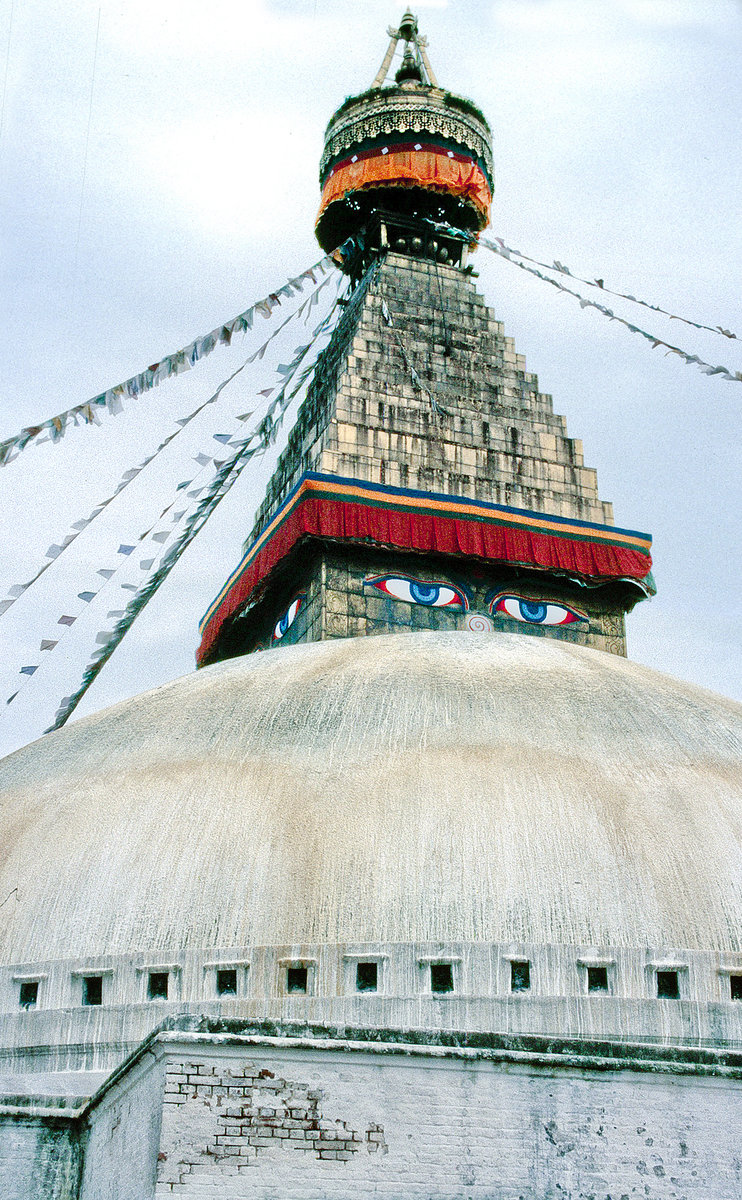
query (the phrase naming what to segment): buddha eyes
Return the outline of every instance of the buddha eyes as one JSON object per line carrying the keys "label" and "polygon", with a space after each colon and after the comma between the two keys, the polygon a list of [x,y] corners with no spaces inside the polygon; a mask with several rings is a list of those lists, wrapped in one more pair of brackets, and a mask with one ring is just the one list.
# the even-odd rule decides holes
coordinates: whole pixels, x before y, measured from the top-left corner
{"label": "buddha eyes", "polygon": [[294,598],[294,599],[274,627],[272,637],[273,642],[281,640],[295,620],[299,612],[306,600],[306,595],[302,594]]}
{"label": "buddha eyes", "polygon": [[423,581],[412,577],[388,575],[365,580],[365,586],[373,587],[383,593],[395,599],[430,607],[447,607],[468,610],[470,604],[463,592],[449,584],[442,582]]}
{"label": "buddha eyes", "polygon": [[[470,600],[462,589],[444,581],[427,581],[408,576],[386,575],[365,580],[365,586],[373,588],[394,599],[422,606],[447,608],[470,611]],[[491,614],[500,613],[515,620],[534,625],[564,626],[589,620],[585,614],[561,604],[514,594],[499,593],[489,600],[489,610]]]}
{"label": "buddha eyes", "polygon": [[490,601],[489,607],[492,614],[501,613],[511,618],[525,623],[552,626],[563,626],[578,622],[584,622],[588,619],[584,614],[563,605],[543,600],[537,600],[510,594],[499,594]]}

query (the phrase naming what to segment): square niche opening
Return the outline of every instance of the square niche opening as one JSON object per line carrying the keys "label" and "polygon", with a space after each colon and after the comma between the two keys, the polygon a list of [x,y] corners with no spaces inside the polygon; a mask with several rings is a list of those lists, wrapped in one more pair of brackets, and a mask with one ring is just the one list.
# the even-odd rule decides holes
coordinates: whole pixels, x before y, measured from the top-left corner
{"label": "square niche opening", "polygon": [[376,992],[378,988],[378,966],[377,962],[358,962],[356,969],[356,990],[359,992]]}
{"label": "square niche opening", "polygon": [[25,980],[20,982],[19,995],[19,1006],[27,1010],[35,1008],[38,1002],[38,998],[39,984],[38,980]]}
{"label": "square niche opening", "polygon": [[608,977],[608,968],[605,966],[587,966],[587,989],[588,993],[597,994],[601,993],[605,994],[609,992]]}
{"label": "square niche opening", "polygon": [[435,963],[430,966],[431,989],[434,994],[443,994],[453,992],[454,988],[453,975],[453,965],[450,963]]}
{"label": "square niche opening", "polygon": [[237,972],[236,968],[223,968],[216,971],[216,988],[218,996],[222,997],[237,996]]}
{"label": "square niche opening", "polygon": [[150,972],[148,976],[148,986],[147,995],[150,1000],[167,1000],[169,987],[169,972]]}
{"label": "square niche opening", "polygon": [[679,979],[679,972],[675,970],[657,970],[656,976],[657,986],[657,998],[679,999],[680,994]]}
{"label": "square niche opening", "polygon": [[730,998],[735,1001],[742,1000],[742,974],[730,974],[729,978],[730,982]]}
{"label": "square niche opening", "polygon": [[287,967],[287,991],[291,994],[306,994],[308,990],[308,968],[304,966]]}
{"label": "square niche opening", "polygon": [[523,960],[521,961],[511,961],[511,992],[521,992],[530,990],[530,962]]}
{"label": "square niche opening", "polygon": [[102,1004],[103,977],[99,975],[97,976],[84,976],[82,982],[82,1002],[84,1006],[98,1006]]}

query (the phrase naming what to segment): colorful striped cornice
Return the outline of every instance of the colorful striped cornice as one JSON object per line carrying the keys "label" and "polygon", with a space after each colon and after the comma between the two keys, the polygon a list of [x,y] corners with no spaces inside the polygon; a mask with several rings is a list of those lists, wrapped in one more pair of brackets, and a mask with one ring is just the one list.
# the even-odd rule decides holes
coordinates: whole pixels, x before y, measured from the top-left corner
{"label": "colorful striped cornice", "polygon": [[651,575],[650,534],[466,498],[393,487],[330,475],[306,473],[250,547],[200,622],[202,640],[196,658],[200,666],[209,661],[223,625],[240,613],[255,590],[304,538],[314,538],[349,544],[371,544],[404,551],[442,555],[488,563],[505,563],[568,576],[589,584],[623,580],[637,584],[646,594],[655,591]]}

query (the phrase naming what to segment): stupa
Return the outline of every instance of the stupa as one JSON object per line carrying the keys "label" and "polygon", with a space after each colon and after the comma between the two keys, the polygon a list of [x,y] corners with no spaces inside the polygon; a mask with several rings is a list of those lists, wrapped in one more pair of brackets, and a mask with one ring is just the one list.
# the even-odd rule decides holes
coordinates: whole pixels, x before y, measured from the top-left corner
{"label": "stupa", "polygon": [[[490,128],[475,105],[438,87],[414,15],[405,13],[372,89],[343,103],[326,129],[317,235],[355,285],[248,535],[244,555],[203,618],[197,672],[51,734],[0,763],[0,895],[22,884],[23,902],[0,910],[0,1159],[9,1200],[126,1200],[370,1195],[455,1200],[736,1197],[742,1185],[735,1100],[742,1068],[742,708],[626,660],[624,617],[652,588],[649,535],[616,526],[592,470],[477,289],[469,254],[488,219],[493,186]],[[399,70],[387,79],[398,43],[404,47]]]}

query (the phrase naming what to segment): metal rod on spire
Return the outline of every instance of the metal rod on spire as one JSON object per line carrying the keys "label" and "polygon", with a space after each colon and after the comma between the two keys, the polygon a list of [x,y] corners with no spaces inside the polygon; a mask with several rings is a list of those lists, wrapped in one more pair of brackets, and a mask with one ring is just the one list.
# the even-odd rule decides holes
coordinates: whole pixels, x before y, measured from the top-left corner
{"label": "metal rod on spire", "polygon": [[438,88],[437,79],[431,67],[426,48],[428,43],[427,38],[423,37],[419,38],[415,36],[415,43],[422,61],[426,73],[431,86]]}
{"label": "metal rod on spire", "polygon": [[380,68],[372,84],[372,88],[377,88],[382,86],[387,76],[400,36],[399,31],[389,27],[388,32],[391,39],[387,51]]}

